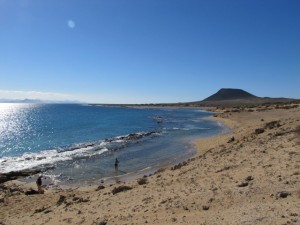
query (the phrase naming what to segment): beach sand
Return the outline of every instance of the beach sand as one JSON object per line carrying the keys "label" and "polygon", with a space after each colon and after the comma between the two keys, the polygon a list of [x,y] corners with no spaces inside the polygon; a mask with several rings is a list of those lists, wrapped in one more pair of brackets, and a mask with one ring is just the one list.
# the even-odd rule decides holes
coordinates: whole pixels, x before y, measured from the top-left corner
{"label": "beach sand", "polygon": [[[197,154],[190,159],[178,165],[163,169],[146,178],[138,180],[131,180],[124,183],[82,188],[74,190],[46,189],[45,194],[28,196],[23,193],[31,187],[36,188],[34,184],[23,184],[19,182],[9,182],[0,188],[0,224],[12,225],[19,224],[37,225],[44,224],[54,225],[63,224],[85,224],[89,225],[112,224],[237,224],[300,224],[300,105],[292,105],[280,106],[272,105],[245,109],[214,109],[219,113],[210,119],[219,121],[232,128],[232,132],[198,140],[196,142]],[[234,136],[234,141],[227,143]]]}

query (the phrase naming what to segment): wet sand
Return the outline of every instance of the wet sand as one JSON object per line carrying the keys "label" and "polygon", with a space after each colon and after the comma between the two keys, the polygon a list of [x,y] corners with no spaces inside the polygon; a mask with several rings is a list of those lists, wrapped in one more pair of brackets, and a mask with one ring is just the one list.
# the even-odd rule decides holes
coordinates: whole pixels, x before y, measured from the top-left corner
{"label": "wet sand", "polygon": [[[0,188],[0,224],[54,224],[145,224],[291,224],[300,224],[300,106],[289,105],[285,107],[273,105],[254,108],[214,110],[219,113],[210,119],[219,121],[232,128],[232,132],[196,141],[197,154],[183,163],[160,170],[154,174],[143,179],[136,179],[115,184],[100,184],[95,187],[87,187],[74,190],[46,189],[45,194],[37,195],[27,195],[23,194],[31,187],[37,189],[34,183],[24,185],[19,182],[8,182]],[[227,143],[233,136],[235,141]]]}

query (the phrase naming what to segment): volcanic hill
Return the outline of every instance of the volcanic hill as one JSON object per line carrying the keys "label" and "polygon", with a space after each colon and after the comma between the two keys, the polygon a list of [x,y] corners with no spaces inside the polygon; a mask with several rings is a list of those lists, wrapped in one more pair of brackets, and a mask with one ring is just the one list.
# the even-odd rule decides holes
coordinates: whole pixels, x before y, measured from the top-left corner
{"label": "volcanic hill", "polygon": [[241,89],[223,88],[218,91],[218,92],[203,100],[204,101],[221,101],[228,100],[245,99],[257,99],[258,97],[245,91]]}

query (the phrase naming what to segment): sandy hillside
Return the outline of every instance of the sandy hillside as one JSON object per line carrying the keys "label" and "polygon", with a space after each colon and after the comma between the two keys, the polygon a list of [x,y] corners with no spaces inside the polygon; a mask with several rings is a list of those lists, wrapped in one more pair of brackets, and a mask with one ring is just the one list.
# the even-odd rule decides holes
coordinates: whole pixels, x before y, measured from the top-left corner
{"label": "sandy hillside", "polygon": [[[149,177],[139,180],[132,180],[126,183],[85,188],[78,190],[48,190],[42,195],[26,195],[22,193],[30,188],[19,183],[13,184],[9,183],[2,185],[0,193],[0,224],[12,225],[19,224],[37,225],[44,224],[85,224],[89,225],[112,224],[243,224],[300,224],[300,107],[296,105],[288,106],[266,106],[258,108],[244,109],[228,109],[218,110],[219,114],[212,118],[222,122],[233,129],[232,133],[220,135],[215,137],[198,140],[196,144],[198,152],[193,158],[179,165],[164,169]],[[232,136],[234,141],[227,143]]]}

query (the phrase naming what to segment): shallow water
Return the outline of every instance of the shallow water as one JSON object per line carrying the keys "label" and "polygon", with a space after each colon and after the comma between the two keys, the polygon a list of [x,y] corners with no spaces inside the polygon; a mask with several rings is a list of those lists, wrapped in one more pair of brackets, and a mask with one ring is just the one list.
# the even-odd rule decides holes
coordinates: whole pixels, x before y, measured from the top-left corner
{"label": "shallow water", "polygon": [[[217,134],[224,129],[221,124],[204,119],[212,114],[198,109],[160,108],[150,108],[96,107],[84,105],[66,105],[16,104],[0,104],[0,173],[30,168],[45,168],[45,173],[61,184],[86,184],[96,182],[105,177],[117,176],[157,167],[175,162],[189,155],[194,151],[192,141],[197,138]],[[118,173],[114,168],[115,157],[119,159],[120,163]]]}

